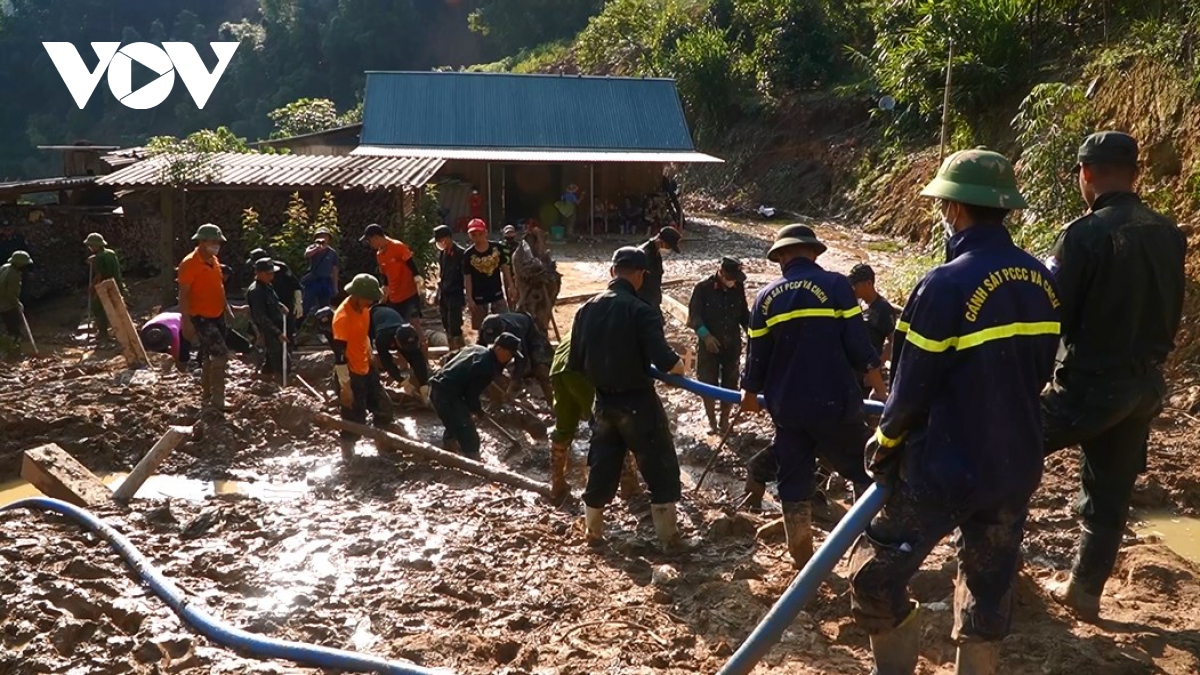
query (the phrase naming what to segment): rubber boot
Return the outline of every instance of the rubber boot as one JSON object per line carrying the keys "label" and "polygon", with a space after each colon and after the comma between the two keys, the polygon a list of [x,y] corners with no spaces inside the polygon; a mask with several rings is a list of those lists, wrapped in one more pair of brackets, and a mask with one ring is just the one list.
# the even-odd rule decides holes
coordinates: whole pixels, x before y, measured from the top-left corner
{"label": "rubber boot", "polygon": [[630,501],[644,494],[644,489],[639,479],[639,472],[634,455],[627,452],[624,462],[619,485],[619,493],[623,501]]}
{"label": "rubber boot", "polygon": [[587,506],[585,513],[586,541],[590,545],[596,545],[604,542],[604,509]]}
{"label": "rubber boot", "polygon": [[684,552],[693,548],[694,544],[683,539],[678,528],[676,503],[667,503],[665,504],[651,504],[651,511],[652,519],[663,553],[670,555]]}
{"label": "rubber boot", "polygon": [[959,645],[957,651],[954,675],[995,675],[998,670],[1000,643],[996,642],[970,642]]}
{"label": "rubber boot", "polygon": [[720,412],[719,429],[722,433],[726,433],[729,431],[730,417],[730,411],[732,407],[732,404],[722,402]]}
{"label": "rubber boot", "polygon": [[766,484],[756,481],[752,474],[748,473],[744,487],[744,496],[740,506],[748,510],[755,511],[761,511],[764,496],[766,488]]}
{"label": "rubber boot", "polygon": [[720,429],[716,415],[716,403],[713,401],[708,399],[704,399],[704,404],[709,427],[710,434],[718,434]]}
{"label": "rubber boot", "polygon": [[1099,617],[1100,601],[1106,582],[1114,569],[1122,538],[1122,531],[1110,530],[1093,525],[1083,524],[1080,541],[1069,581],[1050,588],[1052,597],[1084,621],[1096,621]]}
{"label": "rubber boot", "polygon": [[919,605],[916,605],[907,617],[895,628],[885,633],[869,636],[875,664],[872,675],[912,675],[915,671],[918,658],[920,638],[920,624]]}
{"label": "rubber boot", "polygon": [[569,444],[552,441],[550,448],[550,454],[551,502],[557,505],[562,504],[570,494],[569,486],[566,480],[566,476],[569,460]]}
{"label": "rubber boot", "polygon": [[226,413],[225,400],[226,370],[226,359],[213,359],[209,362],[209,366],[213,369],[211,384],[212,390],[212,405],[213,409],[222,414]]}
{"label": "rubber boot", "polygon": [[797,569],[803,568],[811,558],[813,553],[812,512],[811,502],[806,501],[800,502],[786,502],[782,504],[783,516],[787,541],[788,549]]}

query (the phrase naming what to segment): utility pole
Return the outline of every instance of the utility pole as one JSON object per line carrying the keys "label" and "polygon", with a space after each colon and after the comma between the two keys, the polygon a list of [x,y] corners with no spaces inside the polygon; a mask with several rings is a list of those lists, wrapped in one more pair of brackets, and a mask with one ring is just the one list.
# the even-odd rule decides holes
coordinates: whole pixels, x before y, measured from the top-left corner
{"label": "utility pole", "polygon": [[950,95],[952,83],[952,66],[954,51],[953,39],[950,39],[949,45],[944,93],[943,108],[939,156],[939,163],[945,156],[945,151],[947,139],[948,123],[950,108]]}

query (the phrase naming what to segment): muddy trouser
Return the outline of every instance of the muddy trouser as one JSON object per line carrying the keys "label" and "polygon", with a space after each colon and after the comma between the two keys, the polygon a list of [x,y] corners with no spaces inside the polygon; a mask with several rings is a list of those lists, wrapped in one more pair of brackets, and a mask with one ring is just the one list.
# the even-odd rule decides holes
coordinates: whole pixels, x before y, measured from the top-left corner
{"label": "muddy trouser", "polygon": [[748,463],[747,469],[750,477],[756,482],[764,485],[775,482],[778,477],[779,467],[773,443],[751,457]]}
{"label": "muddy trouser", "polygon": [[473,329],[478,331],[484,319],[491,314],[501,314],[509,312],[509,308],[504,298],[493,302],[476,304],[471,306],[471,320]]}
{"label": "muddy trouser", "polygon": [[261,372],[266,373],[277,374],[282,373],[283,365],[284,349],[285,345],[277,338],[264,334],[263,340],[264,360]]}
{"label": "muddy trouser", "polygon": [[465,299],[461,297],[448,298],[443,296],[439,300],[439,312],[441,323],[449,338],[461,338],[463,334],[463,312],[465,304]]}
{"label": "muddy trouser", "polygon": [[443,443],[454,441],[458,442],[460,454],[470,457],[479,457],[481,443],[479,434],[474,422],[470,408],[462,398],[442,394],[435,383],[431,392],[431,402],[444,427],[443,438]]}
{"label": "muddy trouser", "polygon": [[588,456],[589,474],[583,500],[588,507],[601,508],[609,504],[616,495],[627,450],[633,452],[639,470],[650,492],[652,505],[678,502],[681,492],[680,469],[666,414],[661,401],[652,386],[644,390],[617,393],[598,391],[595,412],[595,422]]}
{"label": "muddy trouser", "polygon": [[723,346],[717,354],[710,353],[701,342],[697,347],[696,377],[701,382],[723,388],[737,390],[738,384],[740,355],[740,346],[736,349]]}
{"label": "muddy trouser", "polygon": [[1021,545],[1030,494],[1011,495],[1003,504],[974,510],[950,509],[940,502],[919,502],[902,481],[856,543],[851,559],[851,609],[856,624],[872,635],[886,633],[900,624],[912,610],[907,586],[925,559],[944,537],[957,530],[955,541],[959,565],[954,598],[955,619],[952,637],[956,643],[1001,641],[1010,631],[1016,576],[1021,564]]}
{"label": "muddy trouser", "polygon": [[102,337],[107,336],[110,327],[107,315],[102,303],[97,296],[92,294],[89,302],[92,318],[97,335]]}
{"label": "muddy trouser", "polygon": [[1042,413],[1046,455],[1076,444],[1082,448],[1081,488],[1076,509],[1091,535],[1087,555],[1076,564],[1075,575],[1096,596],[1113,569],[1127,520],[1136,477],[1147,469],[1147,446],[1150,424],[1160,414],[1166,385],[1157,369],[1147,368],[1142,374],[1131,377],[1091,377],[1073,373],[1060,373],[1053,385],[1042,397]]}
{"label": "muddy trouser", "polygon": [[566,371],[555,374],[551,378],[554,394],[553,412],[555,417],[555,426],[551,436],[551,442],[565,444],[570,443],[576,435],[580,422],[588,419],[591,415],[595,397],[595,389],[585,377],[577,373]]}
{"label": "muddy trouser", "polygon": [[193,316],[192,319],[196,340],[194,344],[199,358],[202,363],[208,363],[218,360],[224,363],[228,357],[228,348],[226,342],[226,333],[227,329],[224,317],[212,318]]}
{"label": "muddy trouser", "polygon": [[869,431],[862,417],[860,416],[844,421],[785,427],[777,426],[773,447],[778,469],[777,477],[780,502],[797,502],[811,500],[816,490],[817,461],[819,457],[843,477],[855,485],[856,492],[860,493],[872,482],[865,472],[863,461],[864,446],[869,437]]}
{"label": "muddy trouser", "polygon": [[20,309],[7,310],[9,311],[0,312],[0,319],[2,319],[5,331],[14,339],[19,342],[25,339],[23,333],[21,313]]}
{"label": "muddy trouser", "polygon": [[[365,375],[350,373],[350,383],[354,401],[351,407],[341,406],[341,419],[364,425],[367,421],[368,410],[373,416],[372,423],[376,426],[385,426],[393,421],[392,403],[381,383],[379,371],[373,367]],[[353,439],[359,438],[356,434],[342,431],[342,438]]]}
{"label": "muddy trouser", "polygon": [[422,386],[428,384],[430,375],[428,361],[422,351],[418,348],[413,348],[409,347],[399,350],[399,353],[407,362],[417,385]]}

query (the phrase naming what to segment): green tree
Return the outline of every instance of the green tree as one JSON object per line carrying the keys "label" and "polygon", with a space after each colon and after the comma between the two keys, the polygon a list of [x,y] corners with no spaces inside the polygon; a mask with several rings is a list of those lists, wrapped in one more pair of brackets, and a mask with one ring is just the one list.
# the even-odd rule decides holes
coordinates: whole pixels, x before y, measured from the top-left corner
{"label": "green tree", "polygon": [[713,27],[703,27],[688,34],[679,40],[671,65],[680,94],[693,120],[705,130],[720,131],[729,123],[737,109],[737,105],[747,88],[747,77],[734,52],[721,31]]}
{"label": "green tree", "polygon": [[305,249],[312,240],[314,229],[309,221],[308,208],[300,193],[296,192],[291,197],[286,212],[285,222],[271,240],[271,252],[274,258],[284,261],[293,270],[302,269],[305,263],[304,254]]}
{"label": "green tree", "polygon": [[587,25],[589,18],[599,12],[605,4],[603,0],[573,0],[566,2],[559,0],[482,0],[469,16],[469,25],[471,30],[484,36],[506,53],[514,53],[540,45],[573,37]]}
{"label": "green tree", "polygon": [[708,0],[610,0],[599,15],[592,18],[577,39],[576,54],[579,65],[590,72],[605,72],[622,75],[636,75],[659,76],[669,74],[671,58],[677,43],[683,36],[704,25],[709,6]]}
{"label": "green tree", "polygon": [[212,163],[212,155],[216,153],[254,153],[244,138],[240,138],[226,127],[219,127],[214,130],[203,130],[193,133],[182,139],[171,136],[159,136],[151,138],[146,144],[146,150],[151,157],[162,157],[161,180],[171,185],[180,186],[204,182],[212,179],[217,170]]}
{"label": "green tree", "polygon": [[[331,243],[335,245],[339,238],[341,233],[339,216],[334,195],[330,192],[325,192],[314,223],[314,232],[320,229],[325,229],[329,231],[332,239]],[[305,244],[307,247],[307,240]]]}

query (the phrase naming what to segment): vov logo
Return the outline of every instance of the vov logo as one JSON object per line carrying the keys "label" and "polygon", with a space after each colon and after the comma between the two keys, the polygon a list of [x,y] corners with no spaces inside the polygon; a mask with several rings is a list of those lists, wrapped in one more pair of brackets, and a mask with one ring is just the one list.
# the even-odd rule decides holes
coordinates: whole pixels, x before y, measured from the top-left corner
{"label": "vov logo", "polygon": [[[90,44],[99,60],[95,70],[90,72],[75,46],[67,42],[42,42],[46,50],[79,108],[83,109],[89,101],[101,78],[107,72],[108,85],[113,95],[125,106],[140,110],[151,109],[165,101],[174,88],[176,72],[180,76],[199,109],[203,109],[238,47],[238,42],[210,42],[219,62],[210,73],[192,44],[180,42],[164,42],[161,47],[145,42],[132,43],[122,47],[120,42],[94,42]],[[132,66],[135,61],[159,76],[135,92],[132,88]]]}

